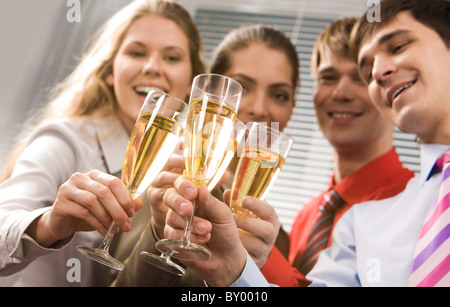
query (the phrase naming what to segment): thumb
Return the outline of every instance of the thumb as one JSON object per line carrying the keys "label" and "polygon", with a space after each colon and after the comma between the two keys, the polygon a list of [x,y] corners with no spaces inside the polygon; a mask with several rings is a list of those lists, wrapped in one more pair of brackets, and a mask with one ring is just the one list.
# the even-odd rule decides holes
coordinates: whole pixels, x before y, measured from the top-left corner
{"label": "thumb", "polygon": [[219,224],[234,223],[234,219],[230,209],[226,204],[220,201],[211,195],[206,186],[201,186],[199,189],[199,195],[197,201],[197,206],[202,212],[205,218],[209,220],[212,223]]}
{"label": "thumb", "polygon": [[231,203],[230,204],[231,196],[231,191],[232,190],[228,189],[224,191],[223,195],[223,199],[226,205],[227,204],[229,207]]}
{"label": "thumb", "polygon": [[134,201],[134,211],[136,212],[142,208],[144,204],[142,199],[138,198],[135,198]]}

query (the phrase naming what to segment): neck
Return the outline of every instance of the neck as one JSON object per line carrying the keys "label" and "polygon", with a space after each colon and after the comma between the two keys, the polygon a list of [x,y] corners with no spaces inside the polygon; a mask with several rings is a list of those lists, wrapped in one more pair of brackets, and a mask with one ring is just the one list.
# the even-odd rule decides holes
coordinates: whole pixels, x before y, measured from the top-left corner
{"label": "neck", "polygon": [[366,145],[355,146],[343,148],[334,148],[334,171],[335,175],[334,180],[336,184],[346,177],[352,174],[363,167],[370,162],[387,153],[392,149],[392,140],[389,142],[375,142],[369,145],[365,144]]}
{"label": "neck", "polygon": [[446,123],[444,123],[437,129],[427,134],[425,133],[417,133],[418,136],[422,144],[439,144],[446,145],[450,146],[450,124]]}

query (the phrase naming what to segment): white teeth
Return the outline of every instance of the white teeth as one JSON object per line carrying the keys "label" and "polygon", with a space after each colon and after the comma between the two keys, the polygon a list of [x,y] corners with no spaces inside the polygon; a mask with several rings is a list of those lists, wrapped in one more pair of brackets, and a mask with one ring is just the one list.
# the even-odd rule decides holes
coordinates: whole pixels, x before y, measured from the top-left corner
{"label": "white teeth", "polygon": [[141,94],[146,96],[151,90],[159,91],[163,91],[162,89],[154,87],[146,86],[138,86],[134,88],[137,93]]}
{"label": "white teeth", "polygon": [[409,82],[411,83],[406,84],[400,88],[395,91],[392,95],[392,100],[393,100],[404,90],[410,87],[415,83],[413,82]]}
{"label": "white teeth", "polygon": [[332,113],[331,116],[335,118],[349,118],[357,116],[355,114],[345,113]]}

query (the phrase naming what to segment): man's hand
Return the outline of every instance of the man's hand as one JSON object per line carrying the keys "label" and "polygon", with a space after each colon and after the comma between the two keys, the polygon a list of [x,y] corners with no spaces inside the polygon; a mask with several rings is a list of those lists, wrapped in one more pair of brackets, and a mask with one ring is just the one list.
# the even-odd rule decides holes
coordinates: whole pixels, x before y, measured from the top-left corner
{"label": "man's hand", "polygon": [[198,188],[184,176],[180,176],[175,182],[175,187],[166,191],[164,198],[164,202],[170,208],[166,220],[165,234],[166,238],[175,239],[181,239],[186,222],[193,210],[194,199],[202,217],[196,216],[193,221],[191,241],[198,244],[203,244],[211,251],[212,255],[211,259],[204,261],[200,261],[194,262],[184,261],[184,263],[199,273],[204,279],[208,283],[213,286],[228,286],[235,282],[239,277],[244,268],[246,260],[246,252],[239,237],[239,233],[233,216],[229,207],[212,196],[204,185]]}
{"label": "man's hand", "polygon": [[[234,215],[237,226],[239,228],[240,238],[245,248],[260,269],[264,266],[271,252],[277,238],[281,225],[277,215],[273,207],[266,202],[250,196],[246,196],[243,200],[243,207],[253,212],[253,216],[247,216],[236,214]],[[230,194],[230,190],[227,190],[224,194],[224,198],[225,202],[229,203]]]}

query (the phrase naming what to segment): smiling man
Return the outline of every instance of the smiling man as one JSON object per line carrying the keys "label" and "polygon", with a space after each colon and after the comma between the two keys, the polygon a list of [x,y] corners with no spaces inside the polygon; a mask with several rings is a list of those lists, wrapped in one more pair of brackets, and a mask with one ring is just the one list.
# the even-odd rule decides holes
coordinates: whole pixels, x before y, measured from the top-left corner
{"label": "smiling man", "polygon": [[402,130],[416,134],[421,142],[421,176],[411,181],[403,193],[388,200],[368,203],[354,208],[342,220],[332,248],[320,259],[316,269],[309,277],[313,279],[315,284],[405,286],[450,286],[450,206],[447,169],[445,165],[449,159],[450,139],[450,103],[448,93],[450,78],[448,71],[450,64],[450,0],[386,0],[381,3],[382,22],[378,24],[362,20],[355,34],[355,48],[358,52],[360,74],[369,87],[369,95],[380,112]]}
{"label": "smiling man", "polygon": [[[320,129],[333,148],[334,158],[334,171],[325,190],[302,206],[294,221],[290,235],[290,245],[288,261],[274,248],[261,271],[270,282],[283,286],[302,286],[310,284],[305,276],[313,267],[321,250],[331,245],[331,238],[333,227],[346,211],[356,204],[371,200],[378,200],[393,196],[401,192],[414,173],[403,167],[393,146],[393,133],[394,127],[375,107],[370,101],[367,86],[360,78],[358,67],[350,48],[350,35],[357,18],[343,18],[330,24],[320,36],[317,41],[312,55],[311,68],[315,79],[314,104],[317,119]],[[335,212],[324,215],[320,214],[329,191],[333,191],[335,200],[342,200]],[[314,231],[321,228],[322,232]]]}
{"label": "smiling man", "polygon": [[[449,170],[446,166],[450,159],[450,104],[448,93],[450,78],[448,72],[450,62],[450,0],[386,0],[380,3],[381,23],[370,23],[363,17],[356,31],[355,42],[361,75],[369,87],[369,95],[379,110],[401,129],[416,134],[421,142],[421,176],[411,180],[402,194],[384,200],[367,202],[351,208],[339,221],[334,230],[332,246],[321,254],[315,267],[307,277],[312,280],[312,285],[347,286],[450,286],[450,233]],[[198,205],[210,222],[211,237],[207,245],[213,252],[213,261],[189,264],[201,274],[209,284],[219,286],[268,285],[241,244],[231,215],[224,206],[207,195],[205,190],[200,189]],[[187,214],[189,210],[183,196],[189,182],[180,180],[167,196],[168,204],[173,210]],[[178,226],[173,222],[168,222],[167,233]]]}

